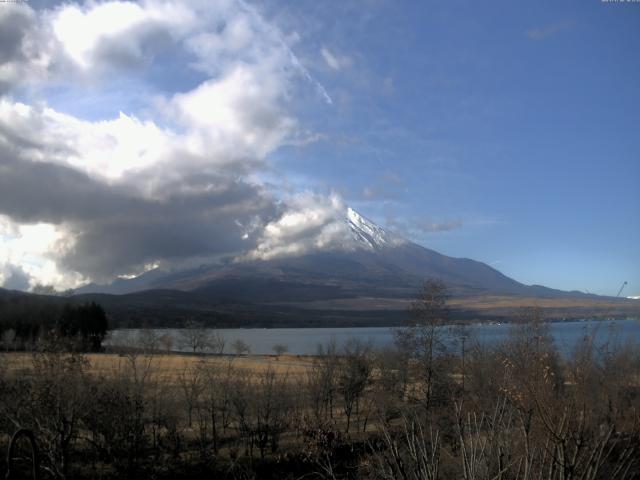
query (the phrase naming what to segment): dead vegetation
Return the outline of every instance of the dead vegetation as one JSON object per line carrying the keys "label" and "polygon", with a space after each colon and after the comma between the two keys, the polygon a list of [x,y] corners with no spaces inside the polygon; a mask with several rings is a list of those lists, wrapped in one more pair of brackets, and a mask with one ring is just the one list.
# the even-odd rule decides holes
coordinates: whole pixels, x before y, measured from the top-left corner
{"label": "dead vegetation", "polygon": [[[119,354],[82,354],[65,351],[52,342],[31,353],[2,353],[0,367],[0,446],[5,450],[12,434],[21,428],[33,433],[38,446],[40,478],[218,478],[241,479],[255,478],[480,479],[595,479],[638,478],[640,470],[640,349],[634,344],[596,346],[588,333],[570,358],[560,356],[538,311],[528,311],[503,344],[487,348],[460,332],[465,341],[452,348],[442,343],[437,326],[446,320],[447,304],[440,286],[434,283],[414,305],[414,321],[398,337],[396,347],[378,351],[357,340],[343,346],[325,345],[315,357],[159,354],[157,350],[133,350]],[[14,448],[12,472],[27,474],[32,467],[30,447],[23,442]]]}

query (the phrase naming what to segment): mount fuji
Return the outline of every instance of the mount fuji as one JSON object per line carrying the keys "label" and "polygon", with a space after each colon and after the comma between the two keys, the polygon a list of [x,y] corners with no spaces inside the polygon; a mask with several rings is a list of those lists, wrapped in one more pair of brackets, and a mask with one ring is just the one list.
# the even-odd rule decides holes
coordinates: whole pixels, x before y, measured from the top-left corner
{"label": "mount fuji", "polygon": [[[108,285],[88,285],[77,290],[76,296],[99,301],[118,314],[121,324],[136,325],[153,317],[152,324],[176,325],[177,319],[195,316],[210,324],[276,326],[379,324],[394,324],[406,315],[407,308],[421,285],[427,278],[440,278],[447,286],[459,318],[498,318],[510,315],[522,306],[537,305],[548,309],[553,316],[566,317],[572,312],[579,316],[609,309],[602,303],[605,298],[578,292],[566,292],[535,285],[530,286],[519,283],[486,264],[466,258],[453,258],[421,246],[383,228],[349,208],[342,219],[338,219],[339,247],[311,251],[293,256],[228,262],[177,271],[152,270],[132,279],[118,279]],[[608,298],[618,308],[622,300]]]}
{"label": "mount fuji", "polygon": [[362,248],[378,249],[394,245],[405,243],[405,240],[400,237],[389,234],[386,230],[367,219],[351,208],[349,207],[347,210],[346,222],[353,237],[353,241]]}
{"label": "mount fuji", "polygon": [[[381,227],[348,207],[341,225],[339,247],[320,249],[296,255],[260,260],[231,261],[176,271],[152,270],[134,278],[120,278],[107,285],[88,285],[79,289],[75,293],[104,293],[123,294],[150,289],[168,289],[184,291],[206,291],[214,295],[217,291],[225,291],[225,296],[249,301],[253,299],[246,289],[231,290],[224,287],[229,282],[236,284],[241,280],[250,283],[262,278],[288,286],[293,282],[306,290],[316,287],[323,291],[331,289],[340,297],[350,297],[355,295],[390,294],[395,297],[398,291],[406,289],[415,290],[425,279],[435,277],[442,279],[457,294],[481,292],[508,294],[527,294],[529,288],[505,276],[486,264],[468,259],[448,257],[409,241]],[[282,296],[295,300],[288,292],[276,293],[272,288],[260,296],[273,300]],[[326,298],[326,293],[318,293],[318,297]]]}

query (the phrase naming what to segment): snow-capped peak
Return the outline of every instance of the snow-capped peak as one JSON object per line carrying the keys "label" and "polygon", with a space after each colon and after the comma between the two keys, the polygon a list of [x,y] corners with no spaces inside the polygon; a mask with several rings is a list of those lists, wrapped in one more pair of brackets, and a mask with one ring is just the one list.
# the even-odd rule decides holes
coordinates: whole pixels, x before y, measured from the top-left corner
{"label": "snow-capped peak", "polygon": [[368,249],[378,249],[403,242],[400,238],[390,233],[370,220],[364,217],[350,207],[347,210],[347,216],[346,221],[357,245],[366,247]]}

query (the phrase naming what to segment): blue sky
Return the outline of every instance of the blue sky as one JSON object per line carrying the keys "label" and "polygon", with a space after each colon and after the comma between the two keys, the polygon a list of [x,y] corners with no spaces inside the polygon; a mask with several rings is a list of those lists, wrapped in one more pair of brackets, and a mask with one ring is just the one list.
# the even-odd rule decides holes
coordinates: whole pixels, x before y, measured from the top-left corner
{"label": "blue sky", "polygon": [[[332,245],[328,219],[332,210],[349,205],[373,220],[443,254],[482,260],[523,283],[612,295],[628,280],[625,295],[640,295],[640,54],[640,4],[592,1],[534,2],[397,2],[381,0],[334,2],[219,2],[215,8],[205,2],[184,3],[157,0],[128,5],[114,16],[105,6],[116,2],[61,4],[39,2],[12,7],[25,24],[20,46],[0,58],[8,65],[0,121],[14,130],[3,140],[22,159],[43,161],[87,176],[114,206],[125,197],[139,202],[140,215],[148,219],[158,201],[177,214],[175,222],[139,228],[133,216],[125,221],[104,207],[51,215],[38,208],[1,211],[0,279],[65,286],[139,272],[157,265],[227,253],[239,236],[247,240],[246,252],[300,252],[317,245]],[[183,236],[154,250],[145,241],[154,233],[179,229],[210,237],[210,243],[186,241]],[[35,153],[13,144],[22,115],[32,134],[51,142]],[[95,239],[106,226],[119,229],[131,249],[106,247]],[[45,64],[27,49],[46,35],[60,46],[49,54]],[[186,190],[203,196],[187,198],[203,208],[187,226],[180,208]],[[236,240],[199,226],[212,218],[221,225],[238,225]],[[302,232],[317,232],[320,225],[292,226],[284,218],[322,222],[322,238],[299,241]],[[190,183],[196,170],[212,177],[207,183]],[[105,29],[75,35],[93,21]],[[204,197],[213,190],[224,190],[224,199]],[[42,152],[60,152],[68,148],[77,154],[46,156]],[[50,238],[42,245],[28,239],[34,236]],[[62,199],[65,208],[83,195]],[[238,202],[241,190],[252,202]]]}
{"label": "blue sky", "polygon": [[[640,89],[640,59],[636,51],[640,36],[640,5],[585,2],[418,2],[410,4],[378,4],[363,26],[359,12],[314,12],[320,43],[352,59],[351,65],[337,72],[327,71],[318,74],[336,100],[335,105],[313,110],[310,121],[336,139],[279,155],[280,166],[295,175],[345,191],[349,202],[383,224],[395,220],[412,224],[453,222],[460,227],[444,232],[412,232],[414,240],[443,253],[483,260],[522,282],[615,295],[625,279],[630,289],[640,290]],[[296,16],[308,11],[309,4],[300,4]],[[371,188],[369,198],[362,198],[365,188]]]}

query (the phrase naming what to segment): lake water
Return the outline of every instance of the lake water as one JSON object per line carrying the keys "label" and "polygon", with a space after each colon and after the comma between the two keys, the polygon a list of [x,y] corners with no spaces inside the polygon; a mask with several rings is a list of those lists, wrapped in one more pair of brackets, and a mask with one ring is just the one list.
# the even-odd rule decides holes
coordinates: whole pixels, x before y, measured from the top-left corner
{"label": "lake water", "polygon": [[[371,328],[285,328],[263,329],[220,329],[212,330],[222,335],[226,342],[225,353],[234,353],[231,346],[238,338],[248,344],[253,354],[273,354],[273,346],[277,344],[285,345],[291,354],[308,355],[317,353],[318,345],[326,345],[333,339],[340,348],[351,338],[356,338],[378,347],[392,345],[394,340],[393,328],[373,327]],[[568,355],[586,335],[594,335],[598,346],[606,344],[611,348],[630,342],[640,344],[640,320],[587,320],[583,321],[557,322],[549,324],[550,331],[559,350]],[[467,327],[468,345],[475,341],[484,344],[494,344],[508,339],[512,326],[507,324],[480,324]],[[121,329],[112,331],[105,344],[112,346],[140,345],[141,329]],[[181,344],[180,329],[156,329],[152,332],[157,336],[168,335],[172,338],[172,351],[190,351]],[[446,341],[453,346],[460,334],[450,327],[442,327],[442,334]]]}

